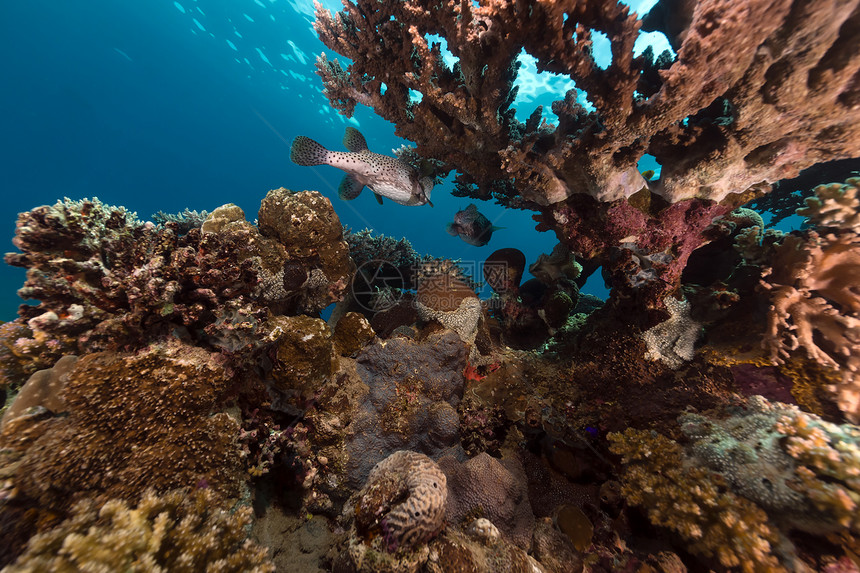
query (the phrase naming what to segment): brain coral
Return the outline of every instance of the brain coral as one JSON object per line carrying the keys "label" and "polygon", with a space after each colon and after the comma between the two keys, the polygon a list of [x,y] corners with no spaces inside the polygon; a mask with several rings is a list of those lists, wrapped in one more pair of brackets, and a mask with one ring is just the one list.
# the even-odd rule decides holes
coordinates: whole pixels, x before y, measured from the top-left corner
{"label": "brain coral", "polygon": [[381,531],[388,550],[393,551],[399,548],[412,549],[436,536],[444,528],[447,493],[447,481],[445,475],[434,461],[425,455],[413,451],[401,450],[392,454],[377,464],[369,474],[367,482],[361,491],[355,509],[356,526],[363,535],[367,536]]}
{"label": "brain coral", "polygon": [[490,520],[511,542],[522,548],[530,548],[535,520],[528,497],[526,476],[518,458],[506,457],[501,460],[492,457],[484,452],[463,463],[458,462],[453,456],[445,456],[439,460],[439,465],[448,477],[449,487],[449,496],[447,515],[450,524],[459,524],[465,519],[481,516]]}

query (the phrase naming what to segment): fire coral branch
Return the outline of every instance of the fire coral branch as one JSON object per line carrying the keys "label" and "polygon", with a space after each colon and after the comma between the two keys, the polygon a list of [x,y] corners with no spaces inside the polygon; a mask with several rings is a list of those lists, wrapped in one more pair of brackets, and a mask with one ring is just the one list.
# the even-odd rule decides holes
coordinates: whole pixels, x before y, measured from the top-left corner
{"label": "fire coral branch", "polygon": [[[494,191],[508,204],[550,205],[582,192],[602,201],[622,200],[646,187],[671,202],[694,198],[721,201],[732,193],[769,190],[769,184],[819,162],[860,155],[860,0],[701,0],[686,7],[691,15],[685,29],[664,30],[680,45],[676,59],[664,54],[655,62],[650,52],[634,57],[632,50],[642,22],[614,0],[483,0],[476,6],[469,0],[345,0],[345,10],[334,16],[317,4],[315,28],[325,45],[353,61],[347,68],[321,55],[316,65],[332,105],[348,116],[360,102],[395,124],[397,135],[416,142],[418,154],[439,160],[462,173],[461,182],[478,187],[471,194],[485,199]],[[539,110],[526,125],[516,119],[511,105],[516,96],[517,59],[523,50],[536,58],[539,70],[570,76],[594,108],[586,111],[572,91],[552,105],[559,124],[541,123]],[[611,44],[612,62],[605,70],[596,65],[592,53],[592,32],[603,32]],[[637,171],[638,160],[648,152],[663,166],[660,179],[647,182]],[[433,34],[444,38],[457,63],[449,68],[442,59],[440,46],[428,38]],[[511,180],[522,199],[498,193]],[[410,89],[421,93],[420,102],[410,99]]]}

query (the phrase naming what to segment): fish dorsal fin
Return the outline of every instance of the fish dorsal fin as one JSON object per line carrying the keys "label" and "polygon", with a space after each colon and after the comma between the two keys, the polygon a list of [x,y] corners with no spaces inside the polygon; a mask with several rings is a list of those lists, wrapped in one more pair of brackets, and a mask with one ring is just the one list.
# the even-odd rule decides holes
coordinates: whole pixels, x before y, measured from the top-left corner
{"label": "fish dorsal fin", "polygon": [[364,137],[356,128],[351,127],[347,127],[345,133],[343,141],[344,146],[351,152],[358,152],[368,150],[368,146]]}
{"label": "fish dorsal fin", "polygon": [[383,200],[381,195],[377,193],[374,192],[374,194],[378,203],[381,205],[383,204]]}
{"label": "fish dorsal fin", "polygon": [[468,212],[473,213],[477,213],[478,209],[475,204],[470,204],[466,207],[465,211]]}
{"label": "fish dorsal fin", "polygon": [[364,185],[355,180],[351,175],[347,174],[343,178],[339,186],[338,191],[339,197],[343,200],[353,200],[360,194],[363,189]]}

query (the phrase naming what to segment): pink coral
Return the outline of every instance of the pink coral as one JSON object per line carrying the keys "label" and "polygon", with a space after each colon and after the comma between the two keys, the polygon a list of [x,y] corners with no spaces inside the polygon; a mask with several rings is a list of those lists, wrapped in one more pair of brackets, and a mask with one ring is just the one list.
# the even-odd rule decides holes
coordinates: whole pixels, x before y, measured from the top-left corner
{"label": "pink coral", "polygon": [[842,371],[842,381],[835,389],[839,407],[850,421],[860,422],[860,289],[860,228],[856,213],[860,205],[860,200],[857,196],[860,178],[852,178],[843,184],[821,185],[815,189],[816,196],[807,200],[808,207],[797,212],[809,217],[818,229],[787,236],[773,248],[771,259],[763,274],[762,286],[770,292],[771,305],[764,345],[774,363],[781,364],[798,348],[803,347],[809,357],[825,367]]}

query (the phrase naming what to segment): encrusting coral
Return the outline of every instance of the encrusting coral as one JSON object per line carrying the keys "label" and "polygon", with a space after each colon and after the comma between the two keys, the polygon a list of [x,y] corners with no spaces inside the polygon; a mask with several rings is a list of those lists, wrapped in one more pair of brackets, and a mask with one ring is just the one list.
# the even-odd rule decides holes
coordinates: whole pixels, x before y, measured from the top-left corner
{"label": "encrusting coral", "polygon": [[780,522],[814,534],[821,534],[846,529],[860,534],[860,428],[847,424],[841,426],[823,421],[817,416],[803,412],[795,406],[770,402],[760,396],[753,396],[741,406],[726,406],[723,419],[683,413],[679,419],[683,433],[692,440],[691,454],[711,469],[720,473],[735,492],[754,502]]}
{"label": "encrusting coral", "polygon": [[112,499],[100,505],[89,499],[80,501],[74,508],[70,517],[54,528],[31,538],[26,551],[16,562],[4,568],[4,573],[36,573],[42,571],[69,573],[80,571],[107,571],[193,573],[273,573],[275,569],[266,550],[247,538],[246,529],[251,523],[251,509],[245,506],[233,511],[221,506],[210,490],[202,489],[191,492],[176,490],[159,495],[149,490],[133,507],[122,499]]}
{"label": "encrusting coral", "polygon": [[650,360],[659,360],[672,369],[677,369],[686,361],[692,360],[694,353],[694,346],[702,331],[702,325],[693,320],[690,316],[689,303],[685,300],[678,300],[672,297],[665,298],[665,304],[670,314],[670,318],[642,333],[642,338],[649,348],[645,356]]}

